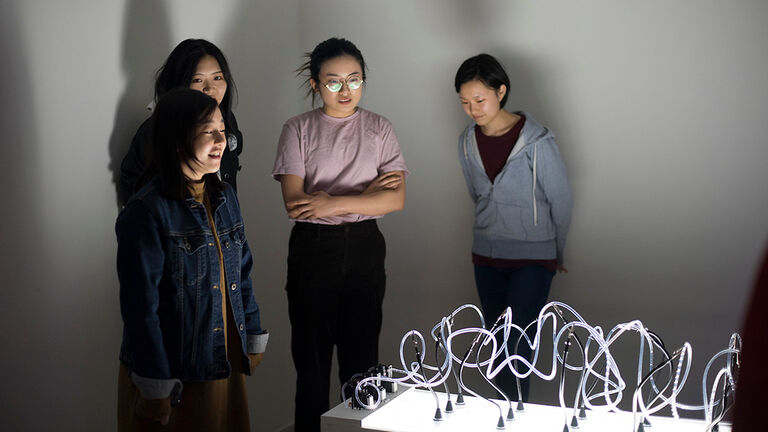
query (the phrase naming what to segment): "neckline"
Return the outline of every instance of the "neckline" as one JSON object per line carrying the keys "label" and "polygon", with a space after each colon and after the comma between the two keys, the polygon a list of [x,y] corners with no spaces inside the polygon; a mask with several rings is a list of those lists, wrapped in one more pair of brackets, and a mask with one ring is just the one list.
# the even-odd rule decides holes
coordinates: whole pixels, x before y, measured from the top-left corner
{"label": "neckline", "polygon": [[323,111],[322,107],[314,109],[319,113],[320,117],[328,121],[337,122],[337,123],[351,120],[359,116],[362,110],[363,109],[357,105],[356,110],[353,114],[346,117],[336,117],[329,115]]}

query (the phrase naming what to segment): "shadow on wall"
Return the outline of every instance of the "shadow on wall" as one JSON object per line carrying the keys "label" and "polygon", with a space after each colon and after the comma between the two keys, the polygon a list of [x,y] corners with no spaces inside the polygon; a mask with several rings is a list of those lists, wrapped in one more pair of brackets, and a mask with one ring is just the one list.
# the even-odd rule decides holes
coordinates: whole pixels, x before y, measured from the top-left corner
{"label": "shadow on wall", "polygon": [[[6,290],[0,303],[0,323],[4,329],[14,329],[3,334],[0,361],[5,398],[0,411],[4,430],[24,430],[29,428],[31,418],[39,414],[35,407],[48,406],[48,414],[61,417],[49,408],[57,406],[38,385],[40,375],[46,374],[42,381],[52,377],[51,353],[47,349],[46,343],[53,334],[41,331],[39,326],[25,324],[45,322],[39,307],[45,272],[30,272],[23,269],[41,268],[38,251],[44,242],[41,235],[42,217],[39,176],[39,140],[29,55],[25,50],[24,30],[20,25],[24,20],[17,2],[4,2],[0,3],[0,56],[6,60],[0,85],[0,90],[6,99],[13,102],[4,104],[0,116],[0,124],[6,133],[3,140],[3,148],[8,154],[0,160],[0,180],[4,186],[3,208],[0,225],[0,270]],[[31,371],[35,371],[36,376],[31,376]]]}
{"label": "shadow on wall", "polygon": [[119,208],[123,204],[119,188],[120,174],[120,165],[130,146],[131,139],[140,125],[150,114],[145,108],[154,96],[154,74],[159,68],[172,48],[169,28],[170,24],[166,5],[164,1],[143,0],[127,0],[124,15],[122,53],[122,69],[126,83],[115,113],[113,129],[109,142],[110,168],[116,192],[116,201]]}
{"label": "shadow on wall", "polygon": [[293,78],[292,70],[298,65],[302,53],[298,48],[297,25],[285,26],[298,11],[296,2],[254,2],[250,0],[240,0],[235,8],[218,40],[211,40],[225,52],[238,88],[238,102],[234,109],[244,136],[239,177],[239,196],[254,263],[251,275],[254,285],[254,294],[262,312],[262,324],[272,332],[264,362],[247,381],[252,429],[269,431],[286,430],[293,421],[293,409],[295,374],[290,354],[290,326],[287,315],[287,301],[284,289],[288,236],[290,228],[283,206],[279,183],[271,179],[271,172],[282,124],[291,116],[298,114],[300,105],[297,79]]}

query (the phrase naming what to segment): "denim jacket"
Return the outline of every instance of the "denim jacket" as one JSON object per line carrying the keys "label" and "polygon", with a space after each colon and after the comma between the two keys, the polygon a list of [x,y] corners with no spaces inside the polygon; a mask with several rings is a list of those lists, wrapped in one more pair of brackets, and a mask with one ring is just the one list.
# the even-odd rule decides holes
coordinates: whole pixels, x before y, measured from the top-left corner
{"label": "denim jacket", "polygon": [[[183,201],[163,199],[153,181],[137,192],[117,217],[116,230],[118,243],[117,268],[120,285],[120,303],[124,326],[120,359],[132,372],[132,379],[146,399],[165,398],[180,389],[180,380],[214,380],[228,377],[232,371],[226,355],[221,293],[218,286],[220,279],[219,257],[205,207],[190,197]],[[259,308],[254,298],[250,274],[253,262],[245,234],[238,200],[232,188],[225,184],[223,191],[210,196],[211,209],[222,251],[228,293],[234,320],[240,334],[245,372],[249,372],[249,360],[246,354],[264,352],[269,334],[261,328]]]}

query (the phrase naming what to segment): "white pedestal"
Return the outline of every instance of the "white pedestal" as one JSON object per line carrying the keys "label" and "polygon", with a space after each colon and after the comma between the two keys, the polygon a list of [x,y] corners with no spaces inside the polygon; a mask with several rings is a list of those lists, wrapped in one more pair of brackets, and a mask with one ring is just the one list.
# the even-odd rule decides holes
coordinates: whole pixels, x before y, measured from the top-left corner
{"label": "white pedestal", "polygon": [[[496,431],[500,413],[498,408],[486,400],[464,395],[465,403],[462,407],[455,404],[456,395],[451,395],[455,411],[449,414],[444,412],[447,399],[444,393],[438,393],[444,420],[437,422],[433,420],[437,405],[431,392],[410,388],[390,398],[387,402],[374,411],[350,409],[344,403],[337,406],[322,416],[322,432],[355,432],[360,431],[421,432],[438,431],[443,432]],[[527,403],[523,413],[515,412],[515,421],[506,421],[508,405],[503,401],[495,400],[502,408],[502,414],[505,420],[505,432],[563,432],[566,421],[570,426],[573,410],[566,411],[559,407]],[[587,410],[587,419],[579,421],[579,429],[570,428],[570,432],[634,432],[637,428],[631,412],[613,413]],[[672,418],[651,416],[650,420],[652,427],[645,432],[703,432],[706,426],[703,420],[676,420]],[[720,424],[720,432],[732,432],[729,424]]]}

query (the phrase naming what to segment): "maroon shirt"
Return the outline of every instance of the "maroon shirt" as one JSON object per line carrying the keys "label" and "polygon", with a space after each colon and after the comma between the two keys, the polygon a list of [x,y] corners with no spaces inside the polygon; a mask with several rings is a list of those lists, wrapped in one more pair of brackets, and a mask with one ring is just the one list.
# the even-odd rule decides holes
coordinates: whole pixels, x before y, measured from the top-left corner
{"label": "maroon shirt", "polygon": [[[487,175],[492,183],[497,175],[502,171],[513,148],[517,142],[526,120],[525,116],[520,115],[520,120],[507,132],[499,136],[488,136],[483,134],[479,126],[475,125],[475,135],[481,159]],[[491,258],[472,253],[472,264],[501,268],[520,268],[530,266],[542,266],[551,271],[556,271],[557,265],[557,259],[546,260],[530,259],[511,259]]]}
{"label": "maroon shirt", "polygon": [[475,135],[480,155],[487,174],[492,183],[496,177],[502,170],[514,146],[518,140],[526,119],[521,115],[519,121],[508,131],[502,135],[498,136],[488,136],[484,134],[479,126],[475,125]]}

